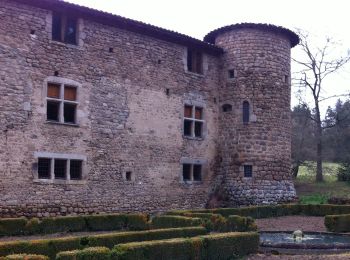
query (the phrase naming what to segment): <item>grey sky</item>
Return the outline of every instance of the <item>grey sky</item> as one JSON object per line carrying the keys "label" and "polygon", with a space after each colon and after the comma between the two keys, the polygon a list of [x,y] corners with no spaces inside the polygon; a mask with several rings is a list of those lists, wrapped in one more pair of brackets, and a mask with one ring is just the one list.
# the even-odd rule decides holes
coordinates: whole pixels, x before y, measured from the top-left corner
{"label": "grey sky", "polygon": [[[286,27],[290,29],[300,28],[321,37],[328,35],[338,40],[342,41],[343,45],[340,49],[344,54],[350,47],[350,35],[348,28],[350,24],[350,1],[346,0],[288,0],[243,0],[239,1],[235,0],[218,0],[214,1],[186,0],[175,0],[171,1],[163,0],[69,0],[67,1],[119,15],[182,33],[196,38],[201,39],[210,31],[223,26],[236,23],[249,22],[269,23]],[[348,65],[345,70],[331,77],[326,83],[326,92],[330,94],[346,92],[350,92],[350,72]],[[324,104],[325,107],[335,102],[334,100]],[[292,55],[297,55],[293,49]],[[295,99],[292,104],[296,104]]]}

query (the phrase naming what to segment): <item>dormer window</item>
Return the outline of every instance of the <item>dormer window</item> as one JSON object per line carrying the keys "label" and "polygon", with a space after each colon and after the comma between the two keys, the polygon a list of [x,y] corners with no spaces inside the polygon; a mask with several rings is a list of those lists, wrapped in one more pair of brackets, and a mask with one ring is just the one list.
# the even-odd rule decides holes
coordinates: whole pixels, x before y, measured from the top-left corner
{"label": "dormer window", "polygon": [[190,73],[191,72],[199,74],[203,74],[203,56],[202,52],[196,51],[192,49],[187,49],[187,69]]}
{"label": "dormer window", "polygon": [[77,45],[77,19],[64,15],[56,13],[53,13],[52,20],[52,39],[53,41],[57,41],[69,44]]}

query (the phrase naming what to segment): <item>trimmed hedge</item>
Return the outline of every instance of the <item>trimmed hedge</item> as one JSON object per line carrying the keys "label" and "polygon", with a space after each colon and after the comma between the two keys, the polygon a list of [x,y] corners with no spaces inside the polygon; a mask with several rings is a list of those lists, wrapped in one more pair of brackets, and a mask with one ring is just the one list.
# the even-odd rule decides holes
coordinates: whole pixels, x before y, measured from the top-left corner
{"label": "trimmed hedge", "polygon": [[204,222],[199,218],[195,218],[180,216],[162,215],[164,216],[157,216],[152,219],[152,228],[169,228],[184,227],[199,226]]}
{"label": "trimmed hedge", "polygon": [[135,230],[144,230],[149,229],[148,215],[144,214],[110,214],[106,215],[97,215],[75,216],[53,217],[44,218],[40,220],[37,218],[33,218],[29,220],[25,218],[0,219],[0,236],[32,235],[37,234],[46,234],[68,232],[97,231],[124,230],[122,229]]}
{"label": "trimmed hedge", "polygon": [[259,233],[247,232],[245,233],[226,233],[195,237],[190,239],[182,238],[153,241],[126,243],[115,246],[113,250],[109,252],[105,249],[96,248],[67,252],[61,252],[57,259],[61,260],[104,259],[131,260],[157,260],[161,259],[184,260],[188,260],[192,259],[201,260],[211,259],[220,260],[234,259],[245,255],[257,252],[259,244]]}
{"label": "trimmed hedge", "polygon": [[90,247],[92,248],[88,248],[81,250],[67,251],[58,253],[56,259],[59,260],[89,260],[87,259],[95,260],[99,260],[110,259],[111,255],[111,251],[109,248],[105,247]]}
{"label": "trimmed hedge", "polygon": [[343,215],[329,215],[325,216],[325,226],[326,226],[328,231],[333,232],[350,232],[350,214],[345,214]]}
{"label": "trimmed hedge", "polygon": [[279,217],[277,216],[296,215],[319,216],[331,215],[344,214],[350,214],[350,205],[339,205],[323,204],[319,205],[303,204],[283,204],[281,205],[274,205],[254,206],[238,208],[220,208],[216,209],[196,210],[187,210],[173,211],[169,212],[166,214],[174,215],[178,214],[182,215],[188,213],[208,213],[219,214],[225,217],[227,217],[231,215],[248,216],[256,219],[260,218]]}
{"label": "trimmed hedge", "polygon": [[40,255],[30,255],[22,254],[18,254],[16,255],[11,255],[4,257],[0,257],[0,260],[47,260],[50,259],[46,256]]}
{"label": "trimmed hedge", "polygon": [[191,228],[166,229],[144,231],[134,232],[136,231],[128,232],[124,232],[108,234],[87,236],[83,237],[74,237],[27,241],[18,241],[4,242],[0,243],[0,256],[4,256],[12,254],[37,254],[49,256],[53,260],[58,252],[79,249],[89,246],[104,246],[112,248],[114,246],[119,243],[150,240],[180,237],[191,237],[206,234],[206,229],[202,227],[193,227]]}

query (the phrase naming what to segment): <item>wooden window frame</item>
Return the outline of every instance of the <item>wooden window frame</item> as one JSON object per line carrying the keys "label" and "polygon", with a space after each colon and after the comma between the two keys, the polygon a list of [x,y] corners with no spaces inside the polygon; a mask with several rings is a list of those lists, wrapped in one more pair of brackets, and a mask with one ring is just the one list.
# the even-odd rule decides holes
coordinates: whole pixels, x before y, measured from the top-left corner
{"label": "wooden window frame", "polygon": [[203,75],[204,73],[204,57],[203,52],[189,48],[187,48],[187,71],[193,73]]}

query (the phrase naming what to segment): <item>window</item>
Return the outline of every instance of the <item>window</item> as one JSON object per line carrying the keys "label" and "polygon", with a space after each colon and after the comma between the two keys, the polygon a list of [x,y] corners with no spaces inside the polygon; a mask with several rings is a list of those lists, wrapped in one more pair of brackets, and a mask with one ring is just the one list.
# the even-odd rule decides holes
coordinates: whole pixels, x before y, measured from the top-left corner
{"label": "window", "polygon": [[70,180],[82,180],[82,172],[83,160],[72,159],[52,158],[38,158],[38,179],[47,179]]}
{"label": "window", "polygon": [[252,177],[253,172],[253,168],[252,165],[244,165],[244,177]]}
{"label": "window", "polygon": [[223,106],[222,104],[222,111],[224,112],[228,112],[232,111],[232,105],[228,104],[224,104]]}
{"label": "window", "polygon": [[250,119],[250,105],[248,101],[244,101],[243,104],[243,123],[248,123]]}
{"label": "window", "polygon": [[200,138],[204,137],[203,136],[203,130],[204,126],[203,113],[203,108],[201,107],[190,105],[185,105],[184,108],[184,125],[183,130],[184,132],[184,136]]}
{"label": "window", "polygon": [[52,121],[71,124],[76,124],[76,114],[78,102],[77,101],[77,87],[61,84],[52,83],[48,83],[47,88],[47,121]]}
{"label": "window", "polygon": [[182,166],[182,179],[184,182],[189,181],[202,181],[202,166],[201,164],[197,164],[183,163]]}
{"label": "window", "polygon": [[52,40],[66,43],[71,44],[77,45],[77,19],[75,18],[69,17],[61,14],[53,13],[52,20]]}
{"label": "window", "polygon": [[187,49],[187,69],[188,71],[200,74],[203,74],[203,55],[201,52],[190,49]]}
{"label": "window", "polygon": [[230,69],[229,71],[228,69],[228,76],[231,80],[232,79],[235,77],[235,73],[234,69]]}

